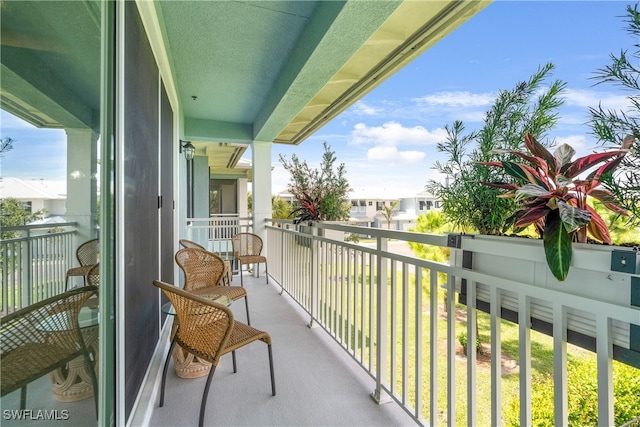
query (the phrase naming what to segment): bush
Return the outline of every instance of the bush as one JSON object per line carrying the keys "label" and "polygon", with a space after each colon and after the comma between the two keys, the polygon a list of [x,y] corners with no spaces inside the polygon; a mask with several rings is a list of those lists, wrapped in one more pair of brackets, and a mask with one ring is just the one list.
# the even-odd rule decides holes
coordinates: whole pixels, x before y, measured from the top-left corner
{"label": "bush", "polygon": [[481,234],[491,234],[498,235],[505,232],[506,219],[516,211],[514,199],[499,198],[500,191],[481,185],[480,182],[510,182],[510,178],[502,171],[491,169],[477,163],[504,160],[515,160],[513,156],[494,153],[497,149],[520,150],[523,146],[525,133],[530,132],[543,140],[546,134],[558,122],[557,109],[563,102],[559,95],[566,86],[564,82],[558,80],[548,84],[546,80],[554,68],[553,64],[548,63],[531,76],[528,81],[518,83],[513,89],[501,91],[497,96],[494,105],[486,112],[483,127],[478,131],[465,134],[465,126],[460,120],[444,127],[447,132],[447,139],[437,144],[437,150],[447,156],[444,163],[436,162],[433,168],[448,178],[448,183],[443,183],[431,180],[427,184],[427,190],[442,200],[442,208],[446,217],[459,230],[468,233],[471,227]]}
{"label": "bush", "polygon": [[[596,363],[594,359],[569,361],[567,372],[568,376],[568,408],[569,414],[568,421],[570,426],[598,426],[597,371]],[[638,369],[625,364],[614,361],[614,417],[615,425],[620,425],[630,421],[640,414],[640,373]],[[532,408],[532,427],[554,426],[553,409],[554,382],[552,376],[547,373],[533,376],[531,388]],[[503,417],[506,425],[519,426],[519,399],[517,395],[508,405]]]}
{"label": "bush", "polygon": [[[467,336],[466,332],[462,332],[462,333],[458,335],[458,339],[464,350],[464,353],[466,356],[467,352]],[[479,335],[477,335],[476,338],[476,351],[478,354],[482,354],[482,342]]]}

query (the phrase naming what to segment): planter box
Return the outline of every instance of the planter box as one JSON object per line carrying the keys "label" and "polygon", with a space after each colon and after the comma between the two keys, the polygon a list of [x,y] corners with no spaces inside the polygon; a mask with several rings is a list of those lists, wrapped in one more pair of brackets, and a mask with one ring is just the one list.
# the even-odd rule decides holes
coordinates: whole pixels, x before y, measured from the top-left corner
{"label": "planter box", "polygon": [[[632,263],[634,273],[639,256],[628,248],[602,245],[574,244],[571,267],[566,280],[561,282],[554,277],[547,266],[542,241],[534,239],[478,235],[480,236],[464,236],[460,242],[460,249],[454,257],[456,264],[480,273],[528,284],[537,287],[604,302],[627,308],[635,305],[640,285],[640,275],[612,270],[612,254],[622,254],[624,259],[621,268],[629,271]],[[636,360],[634,365],[640,368],[640,307],[638,313],[638,325],[616,321],[611,322],[615,358]],[[568,341],[595,351],[595,314],[569,308],[567,312]],[[532,328],[548,334],[552,331],[553,313],[552,308],[553,302],[535,299],[535,289],[531,294],[531,320]],[[502,292],[501,304],[504,318],[517,322],[518,295],[505,288]],[[489,311],[490,287],[480,282],[477,286],[477,307],[484,311]],[[460,292],[461,302],[466,303],[466,283],[461,281],[457,285]]]}

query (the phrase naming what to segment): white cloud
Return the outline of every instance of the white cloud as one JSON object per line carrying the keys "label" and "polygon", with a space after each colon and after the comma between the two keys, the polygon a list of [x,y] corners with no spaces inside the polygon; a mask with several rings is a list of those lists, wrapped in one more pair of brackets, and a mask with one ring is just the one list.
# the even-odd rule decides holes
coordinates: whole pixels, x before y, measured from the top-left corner
{"label": "white cloud", "polygon": [[472,93],[465,91],[457,91],[455,92],[440,92],[417,98],[413,98],[412,101],[420,105],[444,106],[449,107],[483,107],[491,105],[495,99],[495,94],[491,93]]}
{"label": "white cloud", "polygon": [[372,144],[378,146],[424,145],[434,144],[444,139],[445,131],[442,129],[436,129],[433,133],[422,126],[406,127],[399,123],[391,121],[379,126],[368,126],[363,123],[356,124],[351,134],[350,142],[354,144]]}
{"label": "white cloud", "polygon": [[361,115],[370,116],[378,114],[384,111],[380,108],[376,108],[365,103],[366,102],[358,101],[350,108],[351,112],[355,113],[357,115]]}
{"label": "white cloud", "polygon": [[630,104],[626,95],[582,89],[567,89],[562,93],[567,106],[576,106],[585,108],[590,107],[596,108],[600,102],[603,106],[603,107],[608,109],[627,110]]}
{"label": "white cloud", "polygon": [[426,156],[424,152],[416,151],[400,151],[394,146],[377,146],[367,150],[367,159],[374,161],[382,161],[389,162],[393,164],[413,164],[418,163],[423,160]]}
{"label": "white cloud", "polygon": [[[557,137],[555,140],[557,147],[563,144],[567,144],[573,148],[578,153],[584,153],[587,149],[587,145],[586,138],[581,135],[572,135],[564,137]],[[574,158],[578,158],[575,155]]]}

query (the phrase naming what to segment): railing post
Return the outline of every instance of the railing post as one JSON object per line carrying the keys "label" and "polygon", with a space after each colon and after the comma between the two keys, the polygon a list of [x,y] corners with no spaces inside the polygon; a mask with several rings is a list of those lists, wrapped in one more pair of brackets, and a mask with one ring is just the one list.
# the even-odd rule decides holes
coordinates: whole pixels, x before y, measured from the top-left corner
{"label": "railing post", "polygon": [[387,344],[388,332],[388,319],[386,314],[386,310],[388,303],[388,298],[387,279],[388,269],[386,260],[382,257],[382,253],[388,251],[388,238],[381,237],[377,237],[377,251],[376,255],[377,261],[376,269],[377,273],[376,284],[377,288],[376,309],[376,379],[376,387],[371,396],[378,404],[382,404],[390,402],[391,398],[383,389],[382,384],[387,375],[388,343]]}
{"label": "railing post", "polygon": [[20,308],[31,305],[32,297],[32,287],[33,271],[32,273],[33,263],[31,245],[31,240],[30,229],[26,228],[25,255],[21,258],[22,263],[21,267],[22,271],[20,275],[21,303]]}
{"label": "railing post", "polygon": [[313,323],[317,315],[318,295],[318,289],[319,285],[318,280],[318,274],[320,254],[320,241],[314,238],[318,235],[318,227],[311,227],[311,238],[309,255],[310,257],[310,305],[309,309],[310,317],[310,321],[308,325],[310,329],[318,326]]}

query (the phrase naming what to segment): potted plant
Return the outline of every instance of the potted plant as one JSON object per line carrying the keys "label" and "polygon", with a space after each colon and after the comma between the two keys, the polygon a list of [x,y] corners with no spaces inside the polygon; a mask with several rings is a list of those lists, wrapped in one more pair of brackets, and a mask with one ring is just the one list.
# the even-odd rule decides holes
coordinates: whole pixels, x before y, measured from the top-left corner
{"label": "potted plant", "polygon": [[[497,153],[508,153],[525,161],[529,164],[509,161],[478,162],[482,165],[501,168],[518,183],[492,182],[480,182],[484,185],[509,191],[497,197],[509,198],[513,197],[520,206],[516,212],[507,220],[507,226],[513,226],[514,232],[520,232],[532,224],[542,238],[547,263],[554,276],[561,282],[566,279],[571,263],[573,242],[587,243],[588,236],[601,243],[612,244],[607,224],[588,202],[590,198],[598,200],[611,211],[627,216],[627,212],[617,204],[611,192],[600,187],[601,179],[605,174],[611,174],[620,163],[634,141],[633,137],[625,138],[622,149],[587,155],[574,160],[575,150],[567,144],[560,145],[552,154],[528,132],[525,136],[525,144],[531,154],[510,150],[493,150]],[[581,175],[597,166],[586,178]]]}

